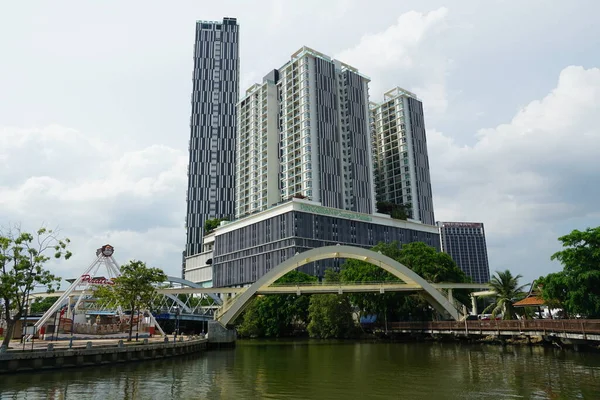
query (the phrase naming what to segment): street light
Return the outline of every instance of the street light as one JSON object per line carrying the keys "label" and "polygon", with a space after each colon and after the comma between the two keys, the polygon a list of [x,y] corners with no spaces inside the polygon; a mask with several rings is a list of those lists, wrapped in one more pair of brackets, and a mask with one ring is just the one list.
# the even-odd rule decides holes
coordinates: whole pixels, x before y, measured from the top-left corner
{"label": "street light", "polygon": [[175,307],[176,323],[175,338],[175,342],[179,333],[180,321],[179,319],[180,315],[181,312],[179,307]]}
{"label": "street light", "polygon": [[37,275],[36,273],[30,272],[28,278],[26,282],[26,298],[24,306],[25,306],[25,313],[23,323],[22,332],[22,336],[23,350],[25,350],[25,346],[27,330],[27,322],[29,303],[29,296],[31,288],[32,285],[29,284],[29,280],[33,277],[34,279]]}

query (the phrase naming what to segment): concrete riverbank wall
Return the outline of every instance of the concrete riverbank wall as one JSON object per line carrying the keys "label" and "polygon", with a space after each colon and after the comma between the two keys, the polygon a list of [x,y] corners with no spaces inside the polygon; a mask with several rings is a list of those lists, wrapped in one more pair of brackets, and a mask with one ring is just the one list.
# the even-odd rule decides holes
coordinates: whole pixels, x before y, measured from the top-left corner
{"label": "concrete riverbank wall", "polygon": [[199,352],[207,349],[208,340],[203,338],[190,338],[189,340],[153,343],[144,342],[140,344],[126,344],[121,340],[115,345],[94,347],[91,341],[84,346],[69,348],[54,348],[53,344],[49,344],[45,350],[39,349],[32,351],[27,351],[10,350],[0,353],[0,373],[10,373],[74,367],[97,366],[110,364],[158,359]]}

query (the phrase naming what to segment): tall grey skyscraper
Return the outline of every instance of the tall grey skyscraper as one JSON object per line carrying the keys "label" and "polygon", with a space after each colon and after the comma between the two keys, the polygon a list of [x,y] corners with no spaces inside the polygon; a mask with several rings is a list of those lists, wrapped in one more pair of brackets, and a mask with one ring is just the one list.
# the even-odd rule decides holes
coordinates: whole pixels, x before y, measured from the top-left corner
{"label": "tall grey skyscraper", "polygon": [[396,88],[384,94],[384,101],[380,103],[371,103],[371,128],[373,141],[375,170],[375,184],[378,201],[391,202],[397,204],[410,205],[409,210],[410,217],[430,225],[435,224],[425,127],[422,102],[417,99],[416,95],[401,88]]}
{"label": "tall grey skyscraper", "polygon": [[483,223],[461,222],[437,222],[440,232],[442,252],[449,254],[463,272],[473,279],[474,283],[486,283],[490,280],[490,275],[485,233]]}
{"label": "tall grey skyscraper", "polygon": [[237,143],[238,156],[236,202],[236,216],[243,216],[264,209],[281,200],[300,195],[328,207],[366,213],[374,212],[374,190],[369,123],[368,79],[352,67],[309,48],[303,47],[291,56],[291,60],[265,77],[262,84],[256,84],[249,88],[238,106],[238,119],[239,129]]}
{"label": "tall grey skyscraper", "polygon": [[229,217],[234,216],[235,172],[236,108],[239,88],[239,26],[235,18],[224,18],[222,22],[197,21],[194,54],[193,89],[191,101],[192,109],[190,121],[190,131],[186,227],[187,237],[185,255],[189,256],[201,252],[204,224],[206,219]]}

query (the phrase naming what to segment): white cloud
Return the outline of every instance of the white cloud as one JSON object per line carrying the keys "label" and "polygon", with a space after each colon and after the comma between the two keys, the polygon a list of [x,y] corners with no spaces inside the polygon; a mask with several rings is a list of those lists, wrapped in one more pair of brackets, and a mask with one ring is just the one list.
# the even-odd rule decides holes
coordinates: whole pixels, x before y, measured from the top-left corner
{"label": "white cloud", "polygon": [[504,241],[508,238],[533,242],[532,236],[549,237],[544,251],[538,252],[538,264],[548,264],[551,249],[556,247],[556,230],[561,221],[579,218],[588,218],[591,224],[597,209],[597,200],[600,195],[600,165],[597,161],[600,137],[600,69],[569,66],[561,72],[555,89],[542,99],[531,102],[516,114],[512,121],[493,128],[479,130],[475,146],[459,146],[449,137],[434,130],[428,131],[428,143],[436,217],[440,220],[473,220],[485,222],[492,243]]}
{"label": "white cloud", "polygon": [[[41,222],[61,226],[64,233],[72,238],[76,258],[55,268],[75,272],[86,266],[96,247],[108,240],[117,247],[116,259],[140,258],[177,274],[185,236],[184,228],[187,148],[193,41],[195,20],[235,16],[240,23],[242,91],[275,67],[279,67],[303,44],[355,66],[372,78],[371,99],[380,100],[383,92],[398,85],[416,93],[424,101],[437,218],[485,221],[492,268],[542,268],[548,265],[548,256],[557,246],[556,238],[571,229],[600,222],[597,206],[598,171],[594,150],[599,147],[597,69],[565,68],[555,89],[546,96],[548,83],[566,65],[600,66],[600,59],[589,37],[598,37],[598,4],[581,5],[574,14],[570,4],[541,8],[519,2],[454,2],[451,9],[441,8],[439,0],[414,4],[390,0],[369,8],[357,0],[282,2],[268,1],[249,4],[212,3],[199,9],[197,2],[185,2],[166,11],[163,6],[124,4],[118,14],[108,5],[77,4],[75,11],[90,16],[85,21],[50,5],[37,5],[33,13],[24,2],[11,2],[11,18],[0,26],[0,42],[5,52],[0,75],[0,119],[4,124],[30,128],[0,127],[0,226],[9,221],[22,221],[25,228],[34,230]],[[515,113],[515,104],[526,104],[533,98],[541,98]],[[492,127],[473,134],[482,125]],[[45,67],[39,68],[40,55]]]}
{"label": "white cloud", "polygon": [[417,92],[423,100],[427,111],[441,114],[447,109],[446,76],[451,60],[445,55],[441,43],[444,39],[443,34],[447,29],[448,9],[443,7],[427,13],[412,11],[401,14],[395,24],[380,32],[365,34],[355,46],[344,50],[335,55],[335,58],[354,66],[373,79],[370,85],[372,99],[376,101],[382,96],[383,92],[398,86]]}
{"label": "white cloud", "polygon": [[185,240],[184,221],[187,153],[157,144],[137,151],[123,152],[109,143],[93,140],[76,130],[55,125],[37,129],[0,128],[0,158],[6,167],[0,171],[0,222],[22,222],[24,229],[33,230],[45,223],[51,227],[59,226],[64,235],[71,237],[75,255],[71,261],[53,265],[57,270],[75,273],[85,267],[93,256],[96,248],[108,241],[119,249],[115,256],[123,263],[134,257],[162,267],[170,274],[180,275],[180,258],[173,255],[182,252]]}

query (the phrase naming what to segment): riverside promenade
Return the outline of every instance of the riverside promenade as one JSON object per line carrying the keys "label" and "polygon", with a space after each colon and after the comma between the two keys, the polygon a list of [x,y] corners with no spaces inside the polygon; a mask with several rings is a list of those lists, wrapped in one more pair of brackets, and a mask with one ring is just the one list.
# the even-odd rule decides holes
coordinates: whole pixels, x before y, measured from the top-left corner
{"label": "riverside promenade", "polygon": [[206,338],[194,336],[180,336],[176,339],[172,337],[158,337],[129,342],[118,339],[78,340],[49,342],[45,341],[39,341],[32,343],[26,342],[24,351],[23,344],[18,342],[12,344],[10,349],[0,349],[0,374],[7,373],[34,371],[63,368],[91,366],[157,359],[205,351],[209,342]]}
{"label": "riverside promenade", "polygon": [[486,337],[495,337],[502,341],[507,338],[522,337],[530,338],[539,337],[544,341],[562,345],[571,346],[576,350],[580,345],[593,346],[600,346],[600,320],[568,319],[539,319],[537,320],[493,320],[455,321],[393,322],[388,324],[388,331],[405,334],[439,336],[449,336],[469,338]]}

